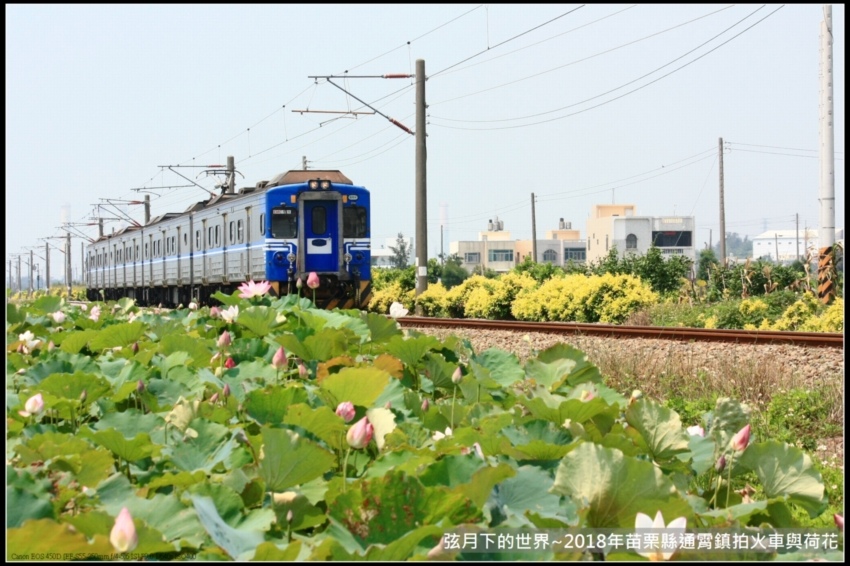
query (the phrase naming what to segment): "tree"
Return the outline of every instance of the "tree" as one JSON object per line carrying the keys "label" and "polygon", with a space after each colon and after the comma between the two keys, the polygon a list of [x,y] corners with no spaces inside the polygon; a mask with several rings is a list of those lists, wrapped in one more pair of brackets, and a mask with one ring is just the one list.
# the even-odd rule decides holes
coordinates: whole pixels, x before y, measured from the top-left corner
{"label": "tree", "polygon": [[393,267],[401,269],[408,267],[412,253],[412,244],[407,244],[403,235],[400,231],[397,236],[396,246],[390,246],[389,249],[393,252],[393,256],[389,259]]}
{"label": "tree", "polygon": [[710,269],[714,269],[718,265],[718,260],[713,249],[704,249],[700,251],[698,259],[698,268],[696,278],[707,282],[710,280]]}

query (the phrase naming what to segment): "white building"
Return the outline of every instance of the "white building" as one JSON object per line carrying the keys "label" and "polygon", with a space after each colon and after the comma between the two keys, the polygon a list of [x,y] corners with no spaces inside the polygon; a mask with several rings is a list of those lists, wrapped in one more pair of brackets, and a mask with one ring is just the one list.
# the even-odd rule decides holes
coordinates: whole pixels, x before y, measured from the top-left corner
{"label": "white building", "polygon": [[587,262],[597,261],[608,255],[610,249],[616,247],[620,257],[630,254],[645,255],[654,244],[664,256],[683,255],[695,262],[696,256],[694,241],[695,220],[693,216],[657,217],[635,215],[635,205],[627,204],[612,204],[608,205],[595,205],[587,222]]}
{"label": "white building", "polygon": [[[793,229],[789,230],[775,230],[767,231],[753,238],[753,251],[752,255],[754,259],[763,259],[780,263],[790,263],[799,259],[804,261],[807,256],[817,259],[819,251],[819,230],[814,229],[802,230]],[[844,229],[836,229],[835,242],[843,242]]]}
{"label": "white building", "polygon": [[[396,255],[392,248],[398,248],[397,238],[386,238],[380,247],[374,247],[370,250],[371,256],[371,266],[379,268],[393,268],[392,258]],[[415,249],[413,245],[413,238],[409,237],[403,237],[404,245],[408,246],[408,265],[415,265]]]}

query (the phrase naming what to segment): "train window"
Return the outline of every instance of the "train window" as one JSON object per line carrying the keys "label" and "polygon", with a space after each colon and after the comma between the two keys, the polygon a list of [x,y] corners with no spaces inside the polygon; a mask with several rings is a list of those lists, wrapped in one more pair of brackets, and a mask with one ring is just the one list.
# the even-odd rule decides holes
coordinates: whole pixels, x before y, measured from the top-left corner
{"label": "train window", "polygon": [[365,207],[357,206],[350,206],[343,209],[344,238],[359,238],[366,237],[367,233],[366,211]]}
{"label": "train window", "polygon": [[626,238],[626,248],[629,249],[636,249],[637,247],[637,236],[633,234],[629,234]]}
{"label": "train window", "polygon": [[139,245],[136,245],[135,248],[135,256],[138,261],[139,258]]}
{"label": "train window", "polygon": [[149,257],[149,244],[146,243],[144,246],[144,259],[148,259]]}
{"label": "train window", "polygon": [[260,216],[259,220],[260,228],[260,235],[265,235],[265,217],[264,213],[261,213]]}
{"label": "train window", "polygon": [[297,237],[298,233],[297,226],[297,210],[292,207],[279,206],[272,209],[271,237],[288,239]]}
{"label": "train window", "polygon": [[312,230],[314,235],[324,235],[327,229],[326,216],[326,211],[324,207],[320,206],[317,206],[312,209]]}
{"label": "train window", "polygon": [[184,233],[184,245],[188,246],[188,233]]}
{"label": "train window", "polygon": [[171,239],[171,252],[172,254],[176,254],[177,248],[177,240],[176,236],[172,236]]}
{"label": "train window", "polygon": [[200,230],[196,230],[195,241],[195,249],[200,249],[201,247],[201,232]]}
{"label": "train window", "polygon": [[210,249],[213,245],[213,227],[209,227],[208,229],[207,248]]}
{"label": "train window", "polygon": [[229,223],[229,241],[232,245],[235,241],[234,220]]}
{"label": "train window", "polygon": [[241,219],[237,221],[237,237],[238,243],[243,243],[244,239],[243,222]]}
{"label": "train window", "polygon": [[220,233],[219,226],[215,226],[215,244],[217,247],[220,243]]}

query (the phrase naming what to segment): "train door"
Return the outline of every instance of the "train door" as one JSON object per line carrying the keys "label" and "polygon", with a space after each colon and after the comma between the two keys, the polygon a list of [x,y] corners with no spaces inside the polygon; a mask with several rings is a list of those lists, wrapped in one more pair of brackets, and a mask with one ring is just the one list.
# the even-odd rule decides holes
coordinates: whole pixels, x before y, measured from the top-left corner
{"label": "train door", "polygon": [[338,251],[339,242],[338,201],[334,200],[304,200],[304,228],[305,264],[301,271],[310,272],[334,272],[338,271],[339,262]]}

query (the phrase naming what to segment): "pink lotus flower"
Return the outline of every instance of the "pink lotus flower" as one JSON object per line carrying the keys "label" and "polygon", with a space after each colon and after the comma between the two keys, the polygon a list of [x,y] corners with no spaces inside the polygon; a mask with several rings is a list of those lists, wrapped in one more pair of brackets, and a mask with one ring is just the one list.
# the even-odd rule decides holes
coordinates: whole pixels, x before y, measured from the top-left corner
{"label": "pink lotus flower", "polygon": [[364,417],[354,425],[350,427],[346,436],[346,439],[350,447],[356,449],[361,449],[368,445],[372,438],[374,430],[367,417]]}
{"label": "pink lotus flower", "polygon": [[218,306],[214,306],[210,308],[210,315],[212,318],[216,318],[220,316],[221,316],[221,310]]}
{"label": "pink lotus flower", "polygon": [[687,521],[685,517],[678,517],[665,526],[664,519],[660,510],[656,514],[654,521],[648,515],[641,513],[636,514],[635,529],[652,529],[659,535],[658,540],[658,547],[648,551],[638,551],[638,554],[650,559],[652,561],[665,561],[670,559],[675,552],[676,549],[662,551],[660,542],[661,538],[661,531],[666,531],[664,534],[670,533],[672,540],[677,540],[679,536],[685,533]]}
{"label": "pink lotus flower", "polygon": [[217,342],[217,346],[220,348],[226,348],[231,345],[232,341],[231,336],[226,329],[220,336]]}
{"label": "pink lotus flower", "polygon": [[271,283],[267,281],[257,282],[252,280],[242,283],[238,288],[240,292],[239,297],[245,299],[249,299],[253,297],[263,296],[268,293],[271,288]]}
{"label": "pink lotus flower", "polygon": [[458,384],[461,382],[462,378],[462,372],[460,367],[458,366],[455,371],[454,371],[452,376],[451,379],[454,384]]}
{"label": "pink lotus flower", "polygon": [[276,352],[273,357],[272,362],[273,367],[278,370],[286,366],[287,364],[287,355],[285,350],[282,345]]}
{"label": "pink lotus flower", "polygon": [[335,413],[339,416],[343,418],[346,423],[350,422],[354,418],[355,414],[355,408],[350,401],[346,401],[339,404],[336,409]]}
{"label": "pink lotus flower", "polygon": [[125,506],[120,512],[116,519],[110,534],[110,542],[115,549],[120,553],[130,552],[135,549],[138,544],[138,536],[130,512]]}
{"label": "pink lotus flower", "polygon": [[580,396],[580,401],[584,402],[588,402],[594,398],[596,398],[595,397],[594,393],[588,390],[583,390]]}
{"label": "pink lotus flower", "polygon": [[837,527],[842,531],[844,530],[844,522],[843,515],[838,514],[834,514],[834,521]]}
{"label": "pink lotus flower", "polygon": [[65,316],[64,312],[60,311],[55,311],[52,315],[53,320],[58,324],[62,324],[65,320]]}
{"label": "pink lotus flower", "polygon": [[233,359],[232,357],[228,357],[225,362],[224,365],[225,368],[230,369],[234,368],[237,364],[236,363]]}
{"label": "pink lotus flower", "polygon": [[734,450],[740,452],[744,450],[749,444],[751,428],[749,424],[748,424],[732,437],[730,444],[730,447]]}
{"label": "pink lotus flower", "polygon": [[320,285],[320,281],[318,276],[316,272],[312,272],[308,275],[307,282],[307,286],[311,289],[317,289]]}
{"label": "pink lotus flower", "polygon": [[704,437],[705,435],[704,429],[700,425],[697,425],[686,428],[687,432],[690,436],[697,436]]}
{"label": "pink lotus flower", "polygon": [[197,303],[194,302],[194,301],[189,303],[188,308],[191,310],[197,310],[198,306]]}
{"label": "pink lotus flower", "polygon": [[27,400],[24,406],[24,410],[19,412],[20,416],[29,417],[39,414],[43,411],[44,405],[42,394],[38,393]]}
{"label": "pink lotus flower", "polygon": [[30,331],[28,330],[22,334],[19,334],[19,341],[23,342],[20,351],[25,354],[27,354],[31,352],[37,347],[41,344],[41,341],[35,338],[35,335]]}
{"label": "pink lotus flower", "polygon": [[237,305],[232,305],[232,306],[220,312],[222,318],[225,322],[230,323],[234,322],[238,316],[239,312],[239,309]]}
{"label": "pink lotus flower", "polygon": [[101,313],[101,310],[99,306],[94,306],[92,308],[88,318],[96,322],[99,320],[99,317]]}

